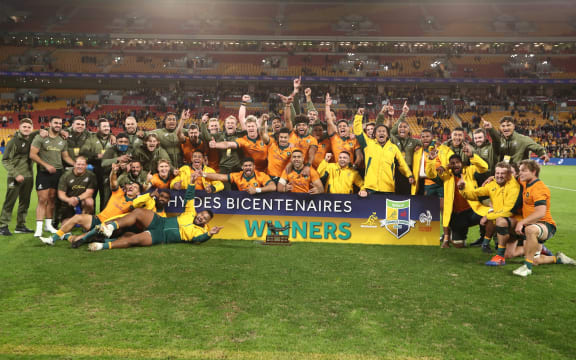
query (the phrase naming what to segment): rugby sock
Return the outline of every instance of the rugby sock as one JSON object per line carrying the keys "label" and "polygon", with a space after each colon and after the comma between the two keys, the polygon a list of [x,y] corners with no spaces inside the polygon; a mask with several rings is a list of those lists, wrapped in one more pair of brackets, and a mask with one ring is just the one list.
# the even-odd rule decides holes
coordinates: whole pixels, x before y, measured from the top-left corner
{"label": "rugby sock", "polygon": [[553,256],[552,255],[553,259],[553,263],[556,264],[563,264],[561,259],[559,257]]}
{"label": "rugby sock", "polygon": [[115,221],[114,221],[111,223],[109,224],[112,225],[112,226],[114,230],[118,229],[118,223]]}
{"label": "rugby sock", "polygon": [[84,237],[84,241],[88,241],[90,238],[94,236],[98,233],[96,229],[94,228],[92,229],[86,233]]}
{"label": "rugby sock", "polygon": [[67,241],[68,239],[71,235],[70,233],[67,233],[63,235],[62,240],[63,240]]}
{"label": "rugby sock", "polygon": [[101,249],[112,249],[113,247],[113,242],[118,239],[116,238],[112,238],[114,239],[109,239],[109,241],[108,241],[103,244],[103,248]]}
{"label": "rugby sock", "polygon": [[43,228],[43,220],[37,220],[36,223],[36,233],[42,234]]}
{"label": "rugby sock", "polygon": [[528,269],[532,270],[533,263],[534,262],[526,259],[524,263],[528,268]]}
{"label": "rugby sock", "polygon": [[44,220],[46,229],[50,228],[51,226],[52,228],[52,219],[45,218]]}
{"label": "rugby sock", "polygon": [[488,246],[490,244],[491,238],[489,237],[484,236],[482,246]]}
{"label": "rugby sock", "polygon": [[58,230],[52,237],[54,241],[56,241],[62,239],[63,239],[63,238],[65,234],[62,230]]}
{"label": "rugby sock", "polygon": [[505,246],[499,244],[498,247],[497,251],[497,255],[504,257],[506,248]]}

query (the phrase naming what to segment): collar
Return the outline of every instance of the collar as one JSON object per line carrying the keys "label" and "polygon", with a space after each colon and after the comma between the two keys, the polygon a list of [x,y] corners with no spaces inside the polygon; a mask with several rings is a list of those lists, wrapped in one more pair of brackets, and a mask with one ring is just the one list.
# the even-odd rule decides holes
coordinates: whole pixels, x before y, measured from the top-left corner
{"label": "collar", "polygon": [[530,187],[539,181],[541,180],[538,178],[537,178],[531,182],[526,184],[527,189],[529,187]]}

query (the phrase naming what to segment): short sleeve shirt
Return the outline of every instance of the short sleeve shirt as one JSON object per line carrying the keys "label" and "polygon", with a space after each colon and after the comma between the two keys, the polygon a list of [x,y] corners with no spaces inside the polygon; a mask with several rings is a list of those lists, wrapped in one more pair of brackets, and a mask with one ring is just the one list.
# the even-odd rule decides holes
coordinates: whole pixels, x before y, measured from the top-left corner
{"label": "short sleeve shirt", "polygon": [[[41,159],[58,170],[63,169],[62,152],[67,151],[67,142],[59,136],[52,138],[49,136],[43,138],[37,135],[32,142],[31,146],[35,147],[39,149],[39,153],[38,154]],[[44,167],[39,165],[39,168],[45,171]]]}
{"label": "short sleeve shirt", "polygon": [[68,170],[60,177],[58,185],[58,191],[64,191],[68,197],[74,197],[79,196],[84,193],[88,189],[96,189],[97,185],[97,181],[96,177],[94,173],[88,170],[80,175],[76,175],[73,170]]}

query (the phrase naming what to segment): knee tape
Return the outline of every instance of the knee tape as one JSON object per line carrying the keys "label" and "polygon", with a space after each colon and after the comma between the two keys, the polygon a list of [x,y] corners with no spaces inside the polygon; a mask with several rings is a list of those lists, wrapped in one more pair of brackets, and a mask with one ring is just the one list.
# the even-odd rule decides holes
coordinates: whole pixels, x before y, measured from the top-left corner
{"label": "knee tape", "polygon": [[507,227],[496,226],[496,228],[495,229],[497,234],[502,235],[508,235],[509,233],[509,228]]}

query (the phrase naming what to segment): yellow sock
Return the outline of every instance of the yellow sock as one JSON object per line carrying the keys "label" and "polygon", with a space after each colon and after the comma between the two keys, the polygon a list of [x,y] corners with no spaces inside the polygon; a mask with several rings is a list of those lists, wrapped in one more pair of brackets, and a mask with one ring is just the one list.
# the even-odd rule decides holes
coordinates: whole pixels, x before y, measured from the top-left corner
{"label": "yellow sock", "polygon": [[57,234],[59,238],[62,239],[65,234],[62,230],[59,229],[56,233],[56,236]]}

